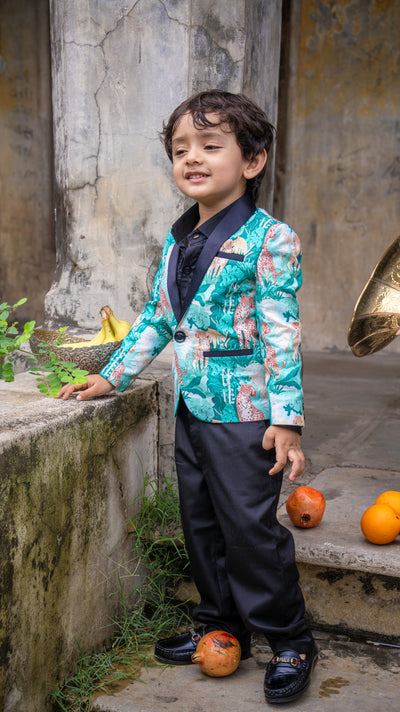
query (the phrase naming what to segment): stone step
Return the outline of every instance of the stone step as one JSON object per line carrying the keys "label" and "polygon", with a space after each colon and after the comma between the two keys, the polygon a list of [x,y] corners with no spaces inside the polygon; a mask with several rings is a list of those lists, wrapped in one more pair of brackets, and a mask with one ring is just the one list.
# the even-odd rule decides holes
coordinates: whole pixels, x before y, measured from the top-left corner
{"label": "stone step", "polygon": [[[201,712],[209,712],[216,709],[220,712],[266,712],[270,708],[265,701],[263,691],[264,668],[272,652],[255,640],[252,649],[252,658],[241,662],[235,674],[221,678],[213,678],[205,676],[196,665],[172,667],[168,666],[150,666],[142,670],[138,679],[123,681],[108,694],[100,693],[93,702],[93,712]],[[398,675],[400,668],[400,650],[383,645],[362,644],[341,640],[334,636],[325,636],[317,631],[315,635],[319,649],[319,658],[310,686],[298,702],[284,705],[282,709],[305,712],[360,712],[375,712],[378,708],[390,712],[398,711],[399,701]]]}
{"label": "stone step", "polygon": [[305,598],[308,616],[312,626],[391,642],[398,642],[400,637],[400,537],[388,545],[373,545],[365,539],[360,528],[361,515],[383,491],[400,490],[400,472],[350,467],[333,467],[323,470],[309,485],[321,491],[327,501],[323,519],[316,528],[300,529],[292,524],[283,505],[278,509],[279,520],[293,533],[296,547],[296,558],[300,574],[300,582]]}

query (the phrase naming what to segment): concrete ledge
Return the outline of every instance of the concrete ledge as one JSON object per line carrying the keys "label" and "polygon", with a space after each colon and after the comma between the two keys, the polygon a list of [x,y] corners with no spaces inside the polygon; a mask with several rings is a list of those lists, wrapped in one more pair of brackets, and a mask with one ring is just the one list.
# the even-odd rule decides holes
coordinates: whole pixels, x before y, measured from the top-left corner
{"label": "concrete ledge", "polygon": [[309,529],[301,529],[293,526],[286,512],[286,506],[279,508],[279,518],[283,525],[290,529],[295,539],[297,561],[301,563],[361,571],[400,578],[400,538],[385,546],[374,545],[365,540],[360,528],[360,522],[363,512],[374,503],[376,499],[382,492],[390,490],[400,490],[400,473],[391,471],[348,467],[334,467],[326,470],[312,480],[310,485],[321,492],[326,500],[326,507],[323,519],[317,527]]}
{"label": "concrete ledge", "polygon": [[[141,488],[143,471],[169,473],[173,467],[173,399],[168,348],[124,395],[113,394],[87,403],[53,401],[39,394],[32,376],[21,373],[14,384],[0,384],[0,552],[1,570],[0,593],[0,708],[8,712],[45,712],[45,695],[63,675],[70,673],[77,653],[75,638],[86,651],[103,642],[112,632],[106,626],[118,608],[115,580],[121,562],[132,568],[125,524],[130,515],[134,497]],[[363,511],[385,489],[400,489],[400,476],[396,469],[400,458],[399,420],[400,400],[396,390],[400,369],[398,358],[382,356],[362,362],[347,354],[306,354],[304,361],[307,420],[303,441],[308,467],[301,482],[291,483],[285,477],[282,500],[299,484],[310,484],[323,492],[328,504],[322,524],[311,530],[298,530],[289,523],[284,506],[279,511],[281,521],[292,529],[296,542],[298,563],[309,615],[316,625],[341,631],[360,631],[379,638],[399,636],[398,583],[400,579],[400,541],[380,548],[365,541],[358,526]]]}
{"label": "concrete ledge", "polygon": [[326,470],[316,477],[310,484],[324,494],[326,501],[326,510],[321,522],[316,528],[302,529],[293,526],[283,505],[279,511],[279,519],[293,534],[296,547],[296,558],[299,568],[301,585],[305,598],[308,615],[313,626],[326,627],[345,632],[368,634],[381,639],[394,640],[400,638],[400,539],[383,546],[374,545],[365,540],[360,528],[361,517],[366,508],[374,503],[379,494],[388,490],[400,490],[400,473],[359,468],[334,467]]}
{"label": "concrete ledge", "polygon": [[[159,465],[159,395],[157,379],[139,380],[124,394],[115,393],[86,403],[78,402],[73,398],[66,402],[51,399],[40,394],[31,374],[19,374],[13,384],[0,383],[0,560],[1,572],[0,595],[0,708],[12,712],[43,712],[50,708],[46,700],[50,691],[65,674],[69,674],[79,653],[77,642],[85,653],[110,639],[112,632],[111,622],[120,610],[118,574],[123,578],[135,569],[126,524],[134,512],[134,499],[141,492],[144,472],[155,479]],[[126,580],[127,595],[134,596],[138,578]]]}
{"label": "concrete ledge", "polygon": [[398,644],[400,636],[400,578],[371,574],[368,570],[358,571],[331,568],[299,563],[300,583],[305,599],[308,619],[312,627],[358,637],[367,638],[377,641],[384,641]]}

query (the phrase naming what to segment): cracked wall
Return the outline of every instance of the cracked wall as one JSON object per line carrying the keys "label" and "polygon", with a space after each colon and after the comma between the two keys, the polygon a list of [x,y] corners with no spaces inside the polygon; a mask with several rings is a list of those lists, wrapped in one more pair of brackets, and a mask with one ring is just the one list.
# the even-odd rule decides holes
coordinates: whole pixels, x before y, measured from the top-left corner
{"label": "cracked wall", "polygon": [[[46,315],[48,324],[69,324],[87,330],[99,328],[99,308],[108,302],[117,315],[129,321],[141,310],[148,296],[167,230],[187,204],[175,188],[168,159],[164,152],[158,135],[164,121],[179,102],[195,91],[208,87],[247,92],[266,108],[275,122],[279,59],[281,0],[235,0],[229,4],[222,0],[138,0],[134,2],[108,1],[51,0],[51,22],[56,192],[56,218],[58,263],[54,282],[46,298]],[[264,204],[270,197],[270,179],[263,196]]]}

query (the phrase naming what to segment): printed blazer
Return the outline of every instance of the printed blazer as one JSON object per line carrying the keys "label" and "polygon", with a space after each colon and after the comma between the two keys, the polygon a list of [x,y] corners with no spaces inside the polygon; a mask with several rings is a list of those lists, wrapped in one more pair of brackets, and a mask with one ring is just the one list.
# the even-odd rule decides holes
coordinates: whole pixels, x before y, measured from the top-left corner
{"label": "printed blazer", "polygon": [[303,401],[301,381],[300,326],[296,291],[301,286],[300,251],[299,239],[289,226],[276,220],[262,209],[256,209],[249,197],[235,203],[209,236],[198,259],[185,301],[181,308],[176,279],[176,271],[179,248],[171,232],[167,235],[160,264],[148,303],[119,348],[100,374],[122,392],[130,383],[173,338],[174,344],[173,374],[175,385],[175,412],[181,394],[189,409],[198,419],[211,422],[237,422],[269,419],[272,424],[303,425]]}

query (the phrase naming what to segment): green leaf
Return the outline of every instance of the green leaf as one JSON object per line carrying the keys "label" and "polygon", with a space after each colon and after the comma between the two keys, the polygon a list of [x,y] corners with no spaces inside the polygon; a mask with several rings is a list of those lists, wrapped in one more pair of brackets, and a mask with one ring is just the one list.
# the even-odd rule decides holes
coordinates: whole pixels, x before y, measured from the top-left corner
{"label": "green leaf", "polygon": [[14,350],[14,340],[7,337],[1,337],[0,335],[0,350],[4,351],[4,353],[8,353],[9,351]]}
{"label": "green leaf", "polygon": [[6,382],[10,382],[14,381],[13,363],[11,361],[7,361],[2,367],[2,372],[1,376],[4,381]]}
{"label": "green leaf", "polygon": [[15,308],[25,303],[26,303],[27,299],[28,298],[24,298],[20,299],[17,303],[13,305],[13,308]]}
{"label": "green leaf", "polygon": [[61,366],[64,368],[69,369],[74,369],[76,368],[76,364],[72,362],[64,361],[60,361],[59,364]]}
{"label": "green leaf", "polygon": [[74,383],[74,379],[68,374],[64,374],[60,376],[60,379],[62,383]]}
{"label": "green leaf", "polygon": [[29,335],[30,336],[33,332],[35,328],[36,322],[34,321],[29,321],[31,322],[26,322],[24,326],[24,333]]}
{"label": "green leaf", "polygon": [[60,380],[59,375],[55,373],[49,373],[47,376],[49,383],[54,384],[58,384]]}
{"label": "green leaf", "polygon": [[74,382],[75,384],[80,385],[81,385],[87,382],[87,377],[85,376],[81,376],[83,377],[75,377]]}

